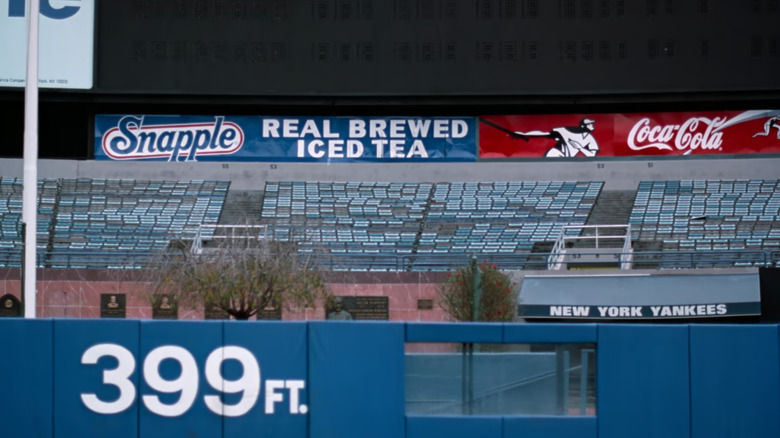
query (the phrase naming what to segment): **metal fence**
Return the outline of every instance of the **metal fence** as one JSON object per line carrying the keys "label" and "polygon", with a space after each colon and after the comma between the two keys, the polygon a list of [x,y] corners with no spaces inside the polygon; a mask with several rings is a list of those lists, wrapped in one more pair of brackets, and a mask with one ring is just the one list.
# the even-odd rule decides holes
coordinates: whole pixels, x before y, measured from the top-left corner
{"label": "metal fence", "polygon": [[[547,270],[549,257],[564,254],[548,253],[524,253],[504,254],[484,253],[468,254],[464,253],[434,254],[336,254],[323,252],[306,254],[314,258],[321,269],[335,271],[370,271],[415,272],[451,271],[469,264],[474,256],[479,263],[492,264],[503,270]],[[624,253],[617,250],[605,256],[618,260],[631,255],[633,269],[685,269],[731,267],[780,267],[780,250],[722,250],[700,251],[652,251]],[[37,255],[38,268],[67,269],[141,269],[153,260],[156,253],[142,250],[59,250],[54,253],[39,251]],[[0,267],[20,268],[22,263],[22,250],[14,248],[1,248],[0,253]],[[589,262],[578,263],[580,269],[588,269]],[[592,255],[586,252],[580,252],[583,256]],[[594,253],[601,256],[605,257],[604,252]],[[594,270],[599,263],[593,263]]]}

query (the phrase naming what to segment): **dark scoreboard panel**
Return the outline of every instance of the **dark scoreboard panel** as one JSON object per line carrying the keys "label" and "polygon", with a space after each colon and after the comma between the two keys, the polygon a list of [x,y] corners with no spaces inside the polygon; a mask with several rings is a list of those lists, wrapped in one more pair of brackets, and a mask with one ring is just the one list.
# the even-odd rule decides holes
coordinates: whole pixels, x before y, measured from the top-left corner
{"label": "dark scoreboard panel", "polygon": [[778,89],[776,73],[780,70],[780,33],[777,29],[780,7],[778,0],[646,0],[640,1],[618,0],[125,0],[97,2],[96,92],[137,92],[186,94],[331,96],[398,95],[503,95],[741,91]]}

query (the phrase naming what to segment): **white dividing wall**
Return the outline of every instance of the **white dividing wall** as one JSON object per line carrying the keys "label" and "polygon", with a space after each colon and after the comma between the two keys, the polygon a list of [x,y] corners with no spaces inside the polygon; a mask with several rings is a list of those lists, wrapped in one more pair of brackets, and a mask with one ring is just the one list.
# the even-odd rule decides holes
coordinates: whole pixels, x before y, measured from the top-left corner
{"label": "white dividing wall", "polygon": [[[436,182],[459,181],[546,181],[557,180],[604,181],[606,190],[635,189],[640,180],[721,179],[780,179],[780,157],[718,158],[659,159],[658,160],[540,161],[500,161],[469,163],[288,163],[281,162],[233,163],[210,162],[194,163],[81,161],[73,160],[38,160],[38,178],[120,178],[166,180],[208,179],[215,180],[230,180],[232,190],[261,190],[266,181],[313,180],[336,181]],[[0,177],[22,177],[22,159],[0,159]]]}

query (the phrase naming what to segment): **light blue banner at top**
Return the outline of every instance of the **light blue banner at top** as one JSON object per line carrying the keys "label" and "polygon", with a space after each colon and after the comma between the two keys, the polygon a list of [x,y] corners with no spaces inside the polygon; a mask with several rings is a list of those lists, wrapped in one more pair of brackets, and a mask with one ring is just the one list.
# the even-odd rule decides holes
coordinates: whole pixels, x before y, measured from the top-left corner
{"label": "light blue banner at top", "polygon": [[362,117],[272,117],[250,116],[171,116],[149,115],[97,115],[95,126],[95,160],[144,160],[177,162],[194,161],[227,161],[350,162],[421,162],[476,161],[476,118]]}

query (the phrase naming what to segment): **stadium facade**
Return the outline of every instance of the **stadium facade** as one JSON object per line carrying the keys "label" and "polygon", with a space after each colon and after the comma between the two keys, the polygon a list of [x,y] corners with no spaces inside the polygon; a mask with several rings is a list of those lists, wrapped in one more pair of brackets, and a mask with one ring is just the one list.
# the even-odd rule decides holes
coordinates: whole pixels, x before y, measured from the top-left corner
{"label": "stadium facade", "polygon": [[[2,318],[0,328],[9,334],[0,366],[12,385],[0,395],[0,422],[14,436],[235,436],[261,431],[272,436],[648,436],[778,436],[780,396],[778,347],[780,232],[780,58],[777,1],[581,0],[242,0],[41,2],[38,222],[38,321]],[[240,224],[251,216],[277,238],[300,242],[302,251],[322,251],[330,287],[359,313],[396,322],[330,323],[317,311],[273,315],[301,322],[244,324],[228,321],[156,321],[133,276],[143,257],[204,226]],[[2,220],[0,284],[7,315],[19,307],[26,3],[20,0],[0,2],[0,103]],[[437,285],[450,271],[475,257],[499,265],[518,280],[523,320],[542,324],[445,324],[446,315],[435,304]],[[198,309],[177,315],[178,320],[206,317]],[[100,376],[106,355],[118,364]],[[619,237],[597,230],[625,227]]]}

